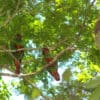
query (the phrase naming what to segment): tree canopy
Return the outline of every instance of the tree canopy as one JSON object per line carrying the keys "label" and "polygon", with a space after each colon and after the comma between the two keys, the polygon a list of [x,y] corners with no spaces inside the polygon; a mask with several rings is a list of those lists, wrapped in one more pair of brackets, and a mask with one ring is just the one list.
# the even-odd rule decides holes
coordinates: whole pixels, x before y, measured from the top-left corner
{"label": "tree canopy", "polygon": [[[0,97],[3,100],[10,100],[11,94],[12,96],[12,91],[10,91],[10,88],[13,88],[16,93],[16,90],[18,94],[24,94],[26,100],[36,100],[34,99],[41,100],[100,100],[100,93],[99,95],[100,89],[100,50],[96,46],[94,36],[95,38],[94,31],[95,24],[100,14],[100,0],[0,0],[0,45],[0,86],[1,84],[0,91]],[[22,41],[25,47],[17,50],[19,51],[24,50],[24,55],[21,64],[21,69],[20,74],[15,74],[15,66],[13,61],[14,57],[13,53],[17,51],[11,48],[11,43],[15,37],[17,33],[22,35]],[[57,62],[58,68],[58,72],[60,75],[60,81],[56,82],[54,78],[48,72],[49,66],[56,62]],[[41,49],[47,47],[50,51],[50,55],[54,59],[49,63],[45,63],[43,54]],[[9,84],[5,82],[6,76],[14,78]]]}

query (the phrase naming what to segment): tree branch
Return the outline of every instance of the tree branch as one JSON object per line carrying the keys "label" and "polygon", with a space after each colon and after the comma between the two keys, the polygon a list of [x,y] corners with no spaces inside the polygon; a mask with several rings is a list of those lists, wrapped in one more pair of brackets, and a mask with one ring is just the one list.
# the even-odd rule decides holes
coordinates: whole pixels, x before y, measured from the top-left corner
{"label": "tree branch", "polygon": [[[20,48],[22,49],[12,50],[8,49],[2,50],[0,50],[1,53],[9,52],[7,53],[11,52],[15,52],[22,51],[27,51],[38,50],[40,48]],[[0,48],[1,48],[1,47],[0,46]]]}
{"label": "tree branch", "polygon": [[16,74],[2,73],[0,73],[1,76],[7,76],[14,77],[18,77],[22,78],[23,77],[27,77],[35,75],[40,73],[45,70],[48,66],[52,65],[53,63],[57,61],[57,59],[61,57],[67,50],[71,50],[71,51],[76,49],[70,46],[66,48],[57,54],[52,61],[48,64],[47,64],[40,69],[39,71],[27,74],[18,75]]}

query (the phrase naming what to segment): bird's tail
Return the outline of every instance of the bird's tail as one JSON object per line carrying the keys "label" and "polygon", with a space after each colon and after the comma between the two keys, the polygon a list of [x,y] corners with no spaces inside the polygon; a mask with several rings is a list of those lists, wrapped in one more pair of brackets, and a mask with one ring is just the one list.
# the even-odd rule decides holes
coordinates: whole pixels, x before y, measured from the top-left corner
{"label": "bird's tail", "polygon": [[14,60],[14,63],[16,68],[15,72],[16,74],[20,74],[20,70],[21,62],[18,60]]}
{"label": "bird's tail", "polygon": [[56,81],[59,81],[60,80],[60,76],[58,72],[56,71],[50,71],[50,74],[54,77]]}

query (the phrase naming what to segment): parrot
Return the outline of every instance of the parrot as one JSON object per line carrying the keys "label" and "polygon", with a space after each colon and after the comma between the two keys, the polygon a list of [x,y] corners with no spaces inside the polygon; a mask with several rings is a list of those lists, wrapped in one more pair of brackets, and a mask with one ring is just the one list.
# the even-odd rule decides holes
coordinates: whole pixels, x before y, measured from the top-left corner
{"label": "parrot", "polygon": [[[24,55],[24,51],[22,49],[21,51],[17,51],[12,53],[15,58],[14,59],[14,64],[16,68],[15,74],[16,72],[16,74],[20,74],[20,72],[21,62]],[[22,39],[22,35],[20,34],[16,34],[16,35],[11,44],[11,49],[16,50],[24,48],[23,42]]]}
{"label": "parrot", "polygon": [[98,49],[100,50],[100,18],[99,18],[96,23],[94,30],[95,36],[95,42]]}
{"label": "parrot", "polygon": [[[51,75],[52,76],[53,76],[56,81],[59,81],[60,80],[60,76],[58,72],[58,67],[57,62],[54,62],[54,63],[48,66],[47,70]],[[49,48],[45,47],[43,48],[42,49],[42,53],[44,57],[44,62],[48,64],[53,60],[53,56],[52,58],[50,52]]]}
{"label": "parrot", "polygon": [[42,48],[42,53],[45,57],[49,52],[49,49],[47,47],[43,47],[45,48]]}
{"label": "parrot", "polygon": [[[48,71],[51,75],[52,76],[53,76],[56,81],[59,81],[60,80],[60,76],[58,72],[58,67],[57,62],[54,62],[54,63],[48,66]],[[46,58],[44,59],[47,64],[49,64],[53,59],[53,57],[48,57],[50,58]]]}

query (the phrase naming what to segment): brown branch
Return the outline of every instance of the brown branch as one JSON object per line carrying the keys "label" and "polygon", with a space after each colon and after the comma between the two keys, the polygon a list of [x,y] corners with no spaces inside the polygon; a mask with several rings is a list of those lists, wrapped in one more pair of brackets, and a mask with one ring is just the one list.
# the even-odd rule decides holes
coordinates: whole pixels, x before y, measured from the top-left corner
{"label": "brown branch", "polygon": [[[17,60],[17,58],[10,52],[7,53],[14,59]],[[0,45],[0,48],[4,49],[1,51],[6,52],[6,47],[2,46],[2,48]]]}
{"label": "brown branch", "polygon": [[46,68],[52,64],[57,61],[57,59],[61,57],[67,50],[75,50],[75,48],[74,48],[70,46],[71,47],[68,47],[63,50],[56,55],[52,61],[48,64],[47,64],[40,69],[39,71],[27,74],[18,75],[16,74],[2,73],[0,73],[0,75],[4,76],[17,77],[21,77],[19,78],[26,77],[27,77],[35,75],[40,73],[46,69]]}
{"label": "brown branch", "polygon": [[[8,49],[10,50],[4,49],[6,50],[0,50],[1,53],[9,52],[13,52],[22,51],[27,51],[38,50],[40,48],[22,48],[20,48],[22,49],[12,50]],[[1,47],[0,46],[0,48],[1,48]]]}
{"label": "brown branch", "polygon": [[[14,53],[12,52],[22,51],[26,51],[39,50],[41,48],[34,48],[30,47],[32,48],[23,48],[15,50],[8,49],[2,50],[0,50],[1,53],[3,53],[7,52],[7,53],[11,52]],[[60,39],[58,43],[53,45],[54,46],[49,47],[50,50],[54,50],[55,49],[60,45],[66,43],[66,41],[69,39],[66,38],[67,36],[61,40]],[[0,46],[0,49],[4,48],[1,46]]]}

